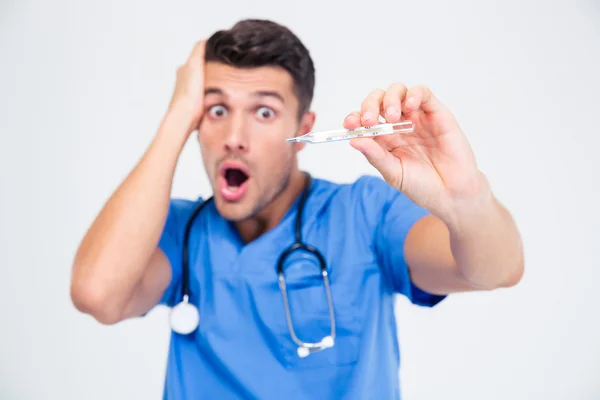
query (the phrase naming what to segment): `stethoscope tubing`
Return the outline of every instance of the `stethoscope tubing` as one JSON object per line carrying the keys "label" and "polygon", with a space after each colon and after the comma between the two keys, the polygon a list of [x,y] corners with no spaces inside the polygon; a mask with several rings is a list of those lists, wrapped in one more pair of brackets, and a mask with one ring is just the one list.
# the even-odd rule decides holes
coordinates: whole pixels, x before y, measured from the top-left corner
{"label": "stethoscope tubing", "polygon": [[[302,193],[295,223],[295,242],[284,250],[280,255],[277,262],[277,272],[278,280],[283,299],[286,318],[292,340],[299,346],[298,353],[301,358],[310,354],[333,346],[336,335],[335,313],[326,261],[321,252],[316,248],[302,241],[302,223],[304,208],[312,186],[312,177],[306,172],[307,182],[306,188]],[[284,265],[288,257],[295,251],[305,251],[313,255],[318,259],[327,299],[331,327],[330,334],[317,343],[305,342],[297,337],[293,324],[289,305],[287,289],[285,280]],[[186,224],[183,241],[182,258],[182,272],[181,297],[186,304],[190,304],[189,275],[189,243],[192,225],[198,214],[215,198],[211,197],[196,206]]]}

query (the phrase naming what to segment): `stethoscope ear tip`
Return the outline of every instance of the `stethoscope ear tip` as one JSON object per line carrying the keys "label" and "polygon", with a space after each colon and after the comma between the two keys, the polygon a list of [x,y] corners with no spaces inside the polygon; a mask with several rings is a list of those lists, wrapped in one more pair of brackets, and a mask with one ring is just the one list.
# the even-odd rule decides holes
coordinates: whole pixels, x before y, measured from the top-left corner
{"label": "stethoscope ear tip", "polygon": [[300,358],[304,358],[308,356],[310,354],[310,350],[308,348],[304,347],[300,346],[302,347],[298,347],[297,352],[297,353]]}
{"label": "stethoscope ear tip", "polygon": [[192,333],[199,325],[199,313],[197,308],[192,304],[186,301],[183,301],[172,308],[170,316],[170,321],[172,329],[177,333],[184,335]]}
{"label": "stethoscope ear tip", "polygon": [[334,345],[334,340],[332,336],[325,336],[321,342],[322,347],[325,348],[332,348]]}
{"label": "stethoscope ear tip", "polygon": [[299,346],[297,349],[297,353],[300,358],[305,358],[313,352],[321,351],[328,348],[332,348],[334,345],[334,340],[332,336],[328,335],[321,340],[317,347],[312,349],[308,347],[304,346]]}

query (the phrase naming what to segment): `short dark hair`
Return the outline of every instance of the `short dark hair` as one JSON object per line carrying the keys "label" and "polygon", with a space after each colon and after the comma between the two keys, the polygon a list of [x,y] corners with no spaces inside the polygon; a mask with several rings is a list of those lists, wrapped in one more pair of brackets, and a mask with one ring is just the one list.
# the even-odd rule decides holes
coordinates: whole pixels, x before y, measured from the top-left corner
{"label": "short dark hair", "polygon": [[313,62],[308,50],[294,33],[290,29],[272,21],[256,19],[246,19],[236,23],[232,28],[215,32],[206,42],[205,61],[214,61],[241,68],[247,68],[267,66],[279,66],[291,74],[294,84],[294,90],[299,102],[299,117],[309,110],[313,97],[315,81],[315,70]]}

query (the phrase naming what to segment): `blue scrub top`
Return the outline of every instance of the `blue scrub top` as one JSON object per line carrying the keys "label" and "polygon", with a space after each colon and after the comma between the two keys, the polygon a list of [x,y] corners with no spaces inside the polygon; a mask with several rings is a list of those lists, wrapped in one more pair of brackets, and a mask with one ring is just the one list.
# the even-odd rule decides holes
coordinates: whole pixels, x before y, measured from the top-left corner
{"label": "blue scrub top", "polygon": [[[199,328],[188,336],[172,332],[164,392],[165,399],[328,399],[400,399],[399,371],[400,358],[394,310],[394,298],[399,292],[415,304],[432,307],[445,297],[424,292],[411,283],[403,254],[405,237],[412,225],[428,213],[380,178],[365,175],[352,184],[340,184],[313,178],[313,188],[307,200],[303,216],[302,233],[305,242],[318,248],[326,258],[336,318],[337,334],[334,347],[300,359],[289,332],[276,271],[277,258],[294,240],[294,224],[300,199],[295,202],[278,226],[248,244],[244,243],[233,225],[219,216],[212,201],[196,218],[190,235],[190,299],[200,310]],[[290,307],[297,336],[303,341],[317,341],[330,332],[328,305],[317,259],[303,252],[291,257],[285,268]],[[182,243],[186,222],[195,206],[203,200],[173,199],[159,245],[172,264],[173,278],[160,303],[171,307],[181,300]]]}

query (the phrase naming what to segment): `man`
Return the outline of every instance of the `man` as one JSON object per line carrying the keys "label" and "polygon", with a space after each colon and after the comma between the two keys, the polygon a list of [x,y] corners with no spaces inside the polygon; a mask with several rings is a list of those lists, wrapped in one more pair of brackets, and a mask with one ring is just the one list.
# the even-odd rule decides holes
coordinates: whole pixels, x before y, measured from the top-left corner
{"label": "man", "polygon": [[[71,295],[77,308],[107,325],[144,314],[159,303],[173,307],[182,300],[183,244],[187,223],[193,212],[206,198],[196,200],[170,199],[170,188],[179,155],[191,132],[197,132],[204,164],[215,195],[193,219],[186,253],[189,269],[186,294],[200,312],[199,325],[190,334],[172,332],[165,391],[165,398],[258,399],[388,399],[400,397],[399,360],[394,313],[394,295],[402,294],[418,305],[434,306],[450,293],[515,286],[524,272],[520,236],[510,214],[497,202],[455,118],[427,88],[393,84],[386,90],[375,90],[342,123],[347,129],[376,124],[380,114],[389,122],[414,121],[414,134],[355,139],[351,142],[381,174],[384,179],[366,176],[349,185],[309,177],[298,169],[296,156],[304,145],[284,141],[312,130],[316,115],[310,111],[315,73],[308,51],[291,31],[270,21],[246,20],[199,43],[179,71],[169,108],[152,143],[140,161],[105,205],[82,241],[74,262]],[[301,205],[300,240],[320,250],[328,274],[321,276],[318,257],[308,252],[291,254],[284,264],[285,292],[278,286],[278,257],[295,241],[296,220]],[[311,353],[293,340],[312,342],[327,338],[325,348]],[[324,277],[328,279],[336,326],[333,333]]]}

